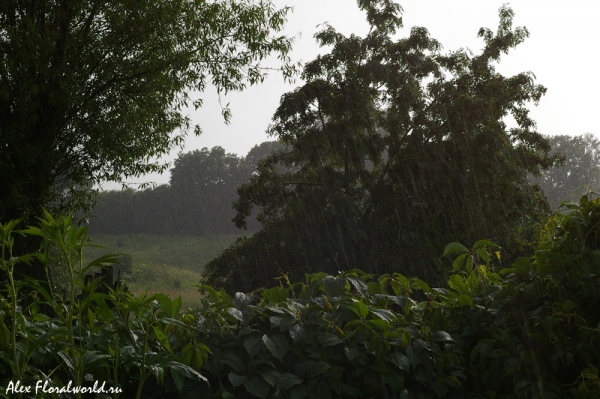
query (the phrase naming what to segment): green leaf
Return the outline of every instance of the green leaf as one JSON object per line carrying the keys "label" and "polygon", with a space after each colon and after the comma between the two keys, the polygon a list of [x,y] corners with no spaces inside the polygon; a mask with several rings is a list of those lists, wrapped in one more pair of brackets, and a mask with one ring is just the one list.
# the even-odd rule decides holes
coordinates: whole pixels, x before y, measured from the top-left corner
{"label": "green leaf", "polygon": [[304,328],[300,325],[299,324],[295,324],[290,327],[289,332],[290,336],[292,339],[294,343],[299,343],[305,336],[305,332]]}
{"label": "green leaf", "polygon": [[181,328],[185,329],[187,328],[186,324],[181,321],[174,318],[167,317],[163,317],[158,319],[161,323],[173,325]]}
{"label": "green leaf", "polygon": [[168,338],[164,333],[159,327],[153,326],[153,330],[158,340],[161,344],[168,352],[172,353],[172,352]]}
{"label": "green leaf", "polygon": [[382,378],[384,382],[392,388],[394,392],[400,392],[404,386],[404,379],[402,375],[398,373],[392,372],[394,373],[386,373],[382,375]]}
{"label": "green leaf", "polygon": [[173,372],[179,373],[184,376],[189,378],[193,378],[203,382],[208,383],[208,380],[202,375],[192,368],[188,366],[175,361],[170,361],[163,364],[164,368],[168,368]]}
{"label": "green leaf", "polygon": [[265,381],[262,377],[256,376],[251,376],[253,377],[246,378],[242,385],[247,389],[247,391],[253,395],[260,398],[266,398],[269,392],[270,387]]}
{"label": "green leaf", "polygon": [[265,345],[272,355],[279,360],[282,360],[287,352],[287,343],[284,337],[278,334],[275,334],[270,337],[266,335],[263,335],[262,340]]}
{"label": "green leaf", "polygon": [[269,370],[263,370],[259,371],[259,373],[268,384],[272,386],[276,386],[279,379],[280,379],[281,375],[277,370],[271,369],[267,369]]}
{"label": "green leaf", "polygon": [[487,263],[490,261],[491,257],[490,255],[485,248],[480,248],[473,251],[485,262],[483,263]]}
{"label": "green leaf", "polygon": [[466,257],[470,257],[470,254],[461,254],[453,261],[452,265],[453,271],[457,271],[461,270],[462,267],[465,262]]}
{"label": "green leaf", "polygon": [[93,329],[95,322],[95,316],[93,312],[89,307],[87,310],[87,317],[88,321],[89,329]]}
{"label": "green leaf", "polygon": [[245,381],[247,377],[242,375],[240,375],[234,372],[230,372],[228,375],[228,378],[234,388],[235,388],[242,385]]}
{"label": "green leaf", "polygon": [[450,276],[448,283],[449,287],[459,293],[467,293],[468,291],[466,283],[460,275],[455,274],[455,275]]}
{"label": "green leaf", "polygon": [[348,276],[345,276],[360,295],[364,297],[368,297],[368,286],[363,280],[358,277],[350,275],[346,275]]}
{"label": "green leaf", "polygon": [[194,348],[194,352],[191,366],[196,370],[201,370],[204,365],[208,359],[210,353],[210,349],[204,344],[200,343]]}
{"label": "green leaf", "polygon": [[513,269],[517,271],[519,273],[525,275],[529,274],[534,268],[530,258],[524,257],[518,257],[513,264]]}
{"label": "green leaf", "polygon": [[226,311],[239,321],[242,322],[244,322],[243,312],[238,309],[234,308],[230,308]]}
{"label": "green leaf", "polygon": [[323,361],[312,362],[310,369],[307,372],[307,377],[310,378],[320,375],[328,371],[331,367],[329,364]]}
{"label": "green leaf", "polygon": [[318,341],[324,346],[322,347],[327,347],[337,345],[343,343],[343,342],[338,336],[331,333],[325,332],[322,332],[318,333]]}
{"label": "green leaf", "polygon": [[250,358],[252,358],[264,348],[263,341],[261,336],[257,334],[253,335],[252,335],[244,341],[244,346],[247,351]]}
{"label": "green leaf", "polygon": [[473,250],[479,249],[480,248],[484,248],[488,247],[493,248],[498,248],[500,247],[496,244],[488,240],[483,239],[485,240],[480,240],[476,242],[473,246]]}
{"label": "green leaf", "polygon": [[324,373],[329,370],[331,366],[327,363],[323,361],[304,360],[299,363],[295,366],[295,374],[299,376],[306,376],[309,378],[311,378]]}
{"label": "green leaf", "polygon": [[468,306],[473,307],[474,305],[472,298],[469,296],[464,294],[460,294],[458,298],[459,304],[461,306]]}
{"label": "green leaf", "polygon": [[414,280],[411,284],[411,287],[415,288],[420,289],[426,293],[430,293],[431,291],[431,289],[427,283],[421,280],[417,279],[418,280]]}
{"label": "green leaf", "polygon": [[389,329],[391,325],[387,321],[379,319],[376,319],[372,320],[368,320],[367,323],[368,325],[381,331],[385,331]]}
{"label": "green leaf", "polygon": [[73,361],[71,357],[65,352],[61,350],[61,351],[58,352],[59,357],[61,357],[69,369],[73,371],[74,369]]}
{"label": "green leaf", "polygon": [[194,352],[193,348],[191,344],[187,344],[187,345],[183,347],[179,355],[182,363],[189,366],[191,365]]}
{"label": "green leaf", "polygon": [[442,255],[442,257],[454,255],[460,253],[469,253],[469,250],[463,245],[457,242],[454,242],[447,245]]}
{"label": "green leaf", "polygon": [[367,316],[369,312],[369,308],[362,300],[354,302],[353,302],[346,307],[359,317],[364,320]]}
{"label": "green leaf", "polygon": [[279,327],[281,332],[284,332],[289,330],[292,326],[298,322],[296,318],[288,315],[284,315],[286,316],[282,317],[279,323]]}
{"label": "green leaf", "polygon": [[232,353],[225,353],[220,356],[220,361],[225,364],[231,367],[236,373],[240,374],[244,374],[245,372],[245,366],[243,361],[237,356]]}
{"label": "green leaf", "polygon": [[104,353],[104,354],[99,351],[86,351],[83,356],[83,363],[84,367],[90,367],[92,364],[97,362],[111,357],[109,354]]}
{"label": "green leaf", "polygon": [[352,347],[346,347],[345,346],[344,351],[348,360],[352,362],[355,358],[359,356],[362,352],[357,349],[358,348]]}
{"label": "green leaf", "polygon": [[402,343],[405,348],[409,346],[412,340],[412,336],[408,330],[403,330],[401,337]]}
{"label": "green leaf", "polygon": [[184,374],[180,373],[176,370],[175,369],[171,369],[170,371],[177,390],[180,396],[184,386],[186,378]]}
{"label": "green leaf", "polygon": [[277,382],[278,387],[281,389],[286,390],[296,385],[302,384],[303,380],[303,379],[300,378],[293,374],[287,373],[283,373]]}
{"label": "green leaf", "polygon": [[432,339],[435,341],[448,342],[452,342],[454,341],[451,336],[447,332],[443,331],[435,331],[432,335]]}
{"label": "green leaf", "polygon": [[388,359],[395,365],[400,369],[407,372],[410,370],[410,362],[408,358],[401,353],[399,352],[393,352],[388,355]]}
{"label": "green leaf", "polygon": [[288,299],[288,290],[281,287],[275,287],[264,290],[262,294],[262,298],[274,304],[284,302]]}
{"label": "green leaf", "polygon": [[470,293],[471,292],[472,293],[475,289],[479,287],[481,283],[480,278],[477,271],[473,270],[469,275],[466,280],[466,285]]}
{"label": "green leaf", "polygon": [[330,276],[326,276],[323,280],[323,287],[327,296],[333,297],[342,296],[345,292],[346,282],[346,278],[342,275],[336,277]]}
{"label": "green leaf", "polygon": [[391,323],[395,320],[397,319],[397,315],[393,312],[389,310],[385,309],[378,309],[374,308],[370,310],[372,311],[371,312],[387,322],[387,323]]}
{"label": "green leaf", "polygon": [[385,285],[378,282],[369,282],[367,283],[368,289],[368,291],[370,295],[380,294],[384,294],[382,287]]}
{"label": "green leaf", "polygon": [[111,322],[114,318],[114,315],[112,311],[108,306],[106,302],[102,298],[98,297],[94,297],[96,306],[94,308],[95,312],[99,315],[103,322],[107,324]]}
{"label": "green leaf", "polygon": [[119,262],[119,255],[115,254],[109,254],[98,257],[89,263],[88,263],[84,269],[84,271],[86,271],[94,267],[102,268],[103,267],[114,264]]}

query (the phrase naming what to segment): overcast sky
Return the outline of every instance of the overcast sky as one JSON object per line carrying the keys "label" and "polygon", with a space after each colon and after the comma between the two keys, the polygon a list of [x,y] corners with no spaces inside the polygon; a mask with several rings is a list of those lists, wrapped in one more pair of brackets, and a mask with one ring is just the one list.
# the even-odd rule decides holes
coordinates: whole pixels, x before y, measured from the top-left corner
{"label": "overcast sky", "polygon": [[[600,9],[600,2],[585,0],[573,0],[563,3],[534,0],[514,0],[509,3],[515,13],[514,26],[526,26],[531,36],[501,61],[498,71],[507,76],[526,71],[533,71],[538,82],[549,89],[537,107],[531,107],[531,113],[541,133],[550,135],[565,134],[600,133],[596,117],[598,113],[597,95],[600,91],[600,82],[598,77],[600,25],[597,21]],[[229,104],[233,115],[230,125],[224,125],[216,95],[212,89],[198,95],[204,99],[204,107],[197,111],[189,110],[192,121],[201,125],[203,133],[200,137],[188,136],[184,152],[205,147],[223,146],[228,152],[243,156],[255,145],[270,139],[265,132],[282,95],[303,82],[297,80],[295,85],[286,84],[278,73],[272,73],[263,84],[230,95],[222,101]],[[400,2],[403,9],[404,28],[398,33],[398,37],[406,37],[413,26],[425,26],[429,31],[431,36],[441,42],[445,51],[467,48],[477,54],[483,48],[483,41],[476,36],[479,28],[486,27],[496,31],[498,23],[498,10],[503,3],[489,0],[405,0]],[[291,56],[293,61],[311,61],[317,54],[328,52],[327,48],[321,49],[316,46],[313,36],[319,29],[318,25],[327,22],[344,34],[364,35],[369,30],[363,14],[359,11],[355,0],[272,0],[277,7],[290,6],[294,9],[289,15],[285,34],[296,37],[296,44]],[[139,183],[149,181],[161,184],[168,182],[169,175],[167,171],[162,175],[152,175],[132,181]],[[175,150],[165,161],[172,161],[178,155]],[[106,189],[118,187],[114,185],[105,185]]]}

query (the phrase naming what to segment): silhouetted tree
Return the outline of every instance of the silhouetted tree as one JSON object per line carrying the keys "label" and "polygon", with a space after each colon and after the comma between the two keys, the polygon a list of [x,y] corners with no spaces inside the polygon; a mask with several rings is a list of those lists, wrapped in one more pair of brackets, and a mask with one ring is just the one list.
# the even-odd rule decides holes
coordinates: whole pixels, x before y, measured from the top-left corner
{"label": "silhouetted tree", "polygon": [[[393,36],[401,25],[400,6],[389,0],[358,0],[371,27],[366,38],[342,35],[329,25],[315,36],[320,46],[332,46],[331,51],[306,64],[301,78],[307,83],[282,97],[271,132],[287,149],[259,162],[258,173],[238,191],[236,224],[242,228],[255,206],[263,229],[252,237],[238,242],[207,266],[204,273],[210,283],[223,284],[234,290],[247,291],[276,284],[275,278],[286,272],[295,280],[307,273],[322,271],[330,273],[355,268],[378,274],[397,271],[438,284],[444,280],[436,266],[445,245],[453,241],[470,243],[482,238],[492,239],[515,255],[550,208],[540,189],[528,184],[527,173],[538,174],[553,163],[548,141],[535,130],[535,123],[528,117],[527,102],[538,103],[546,88],[534,84],[531,72],[505,78],[494,69],[501,56],[529,36],[525,28],[512,29],[512,10],[501,7],[499,31],[479,30],[485,44],[482,54],[473,56],[464,50],[442,54],[440,44],[429,36],[425,28],[413,27],[409,37],[394,41]],[[502,120],[512,113],[518,126],[509,130]],[[277,170],[281,166],[289,168],[284,174]]]}

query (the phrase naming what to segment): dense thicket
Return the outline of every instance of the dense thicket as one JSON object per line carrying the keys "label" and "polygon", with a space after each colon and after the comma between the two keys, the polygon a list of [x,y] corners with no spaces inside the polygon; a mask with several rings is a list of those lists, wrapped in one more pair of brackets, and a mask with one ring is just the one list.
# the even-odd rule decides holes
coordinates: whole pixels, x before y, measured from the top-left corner
{"label": "dense thicket", "polygon": [[[153,234],[211,234],[240,232],[231,219],[236,215],[231,204],[238,199],[237,188],[247,182],[256,170],[259,161],[281,146],[277,141],[271,141],[254,146],[245,157],[239,157],[234,154],[226,153],[222,147],[216,147],[179,154],[170,173],[170,184],[139,191],[131,190],[100,192],[90,220],[90,228],[93,233],[126,234],[138,233]],[[259,230],[259,225],[256,220],[251,220],[249,226],[251,231]]]}
{"label": "dense thicket", "polygon": [[[15,381],[34,388],[37,380],[48,381],[47,390],[81,386],[123,389],[120,398],[249,398],[329,399],[333,398],[448,399],[568,398],[593,399],[600,397],[600,362],[598,324],[600,320],[600,199],[585,198],[551,218],[542,230],[534,256],[519,258],[511,267],[497,270],[501,254],[493,243],[482,239],[469,248],[451,242],[443,254],[454,260],[446,288],[431,288],[426,282],[396,273],[373,276],[356,269],[333,275],[320,273],[305,276],[300,282],[281,278],[281,286],[251,294],[237,293],[232,296],[208,286],[201,286],[200,309],[180,311],[181,301],[158,294],[133,297],[121,288],[101,293],[102,280],[83,285],[85,270],[115,261],[111,256],[86,263],[80,255],[87,242],[86,227],[74,228],[68,218],[47,217],[24,234],[43,237],[45,249],[53,247],[59,250],[0,260],[0,268],[10,275],[35,256],[46,266],[52,263],[66,268],[68,291],[47,291],[35,281],[11,281],[0,288],[5,299],[0,317],[0,387],[7,397],[21,397],[15,390]],[[40,297],[33,305],[21,310],[17,292],[25,286],[35,286]],[[0,252],[10,253],[16,222],[0,226]],[[55,312],[51,317],[38,312],[42,304]],[[74,295],[81,288],[83,296]]]}
{"label": "dense thicket", "polygon": [[[501,57],[528,37],[527,29],[512,26],[513,12],[507,7],[500,8],[500,23],[496,33],[483,28],[478,32],[485,45],[479,56],[462,50],[443,54],[439,43],[430,37],[425,27],[414,27],[407,38],[393,40],[396,30],[402,26],[399,6],[390,0],[359,1],[360,8],[365,11],[371,28],[367,37],[344,36],[329,26],[316,35],[317,42],[332,49],[305,66],[302,77],[306,84],[283,96],[273,119],[272,134],[289,147],[287,152],[277,152],[260,163],[258,173],[238,191],[236,224],[242,228],[255,207],[263,229],[248,240],[239,241],[205,268],[208,281],[237,290],[250,290],[275,284],[275,277],[285,272],[296,278],[315,271],[334,272],[357,268],[376,274],[397,271],[438,283],[442,275],[438,257],[445,244],[452,241],[471,242],[481,237],[491,238],[507,249],[506,254],[514,259],[532,239],[536,224],[549,214],[549,206],[540,188],[528,183],[527,174],[537,175],[554,162],[547,139],[537,132],[534,121],[528,116],[528,103],[538,103],[546,88],[535,84],[531,72],[506,77],[494,70]],[[511,114],[517,126],[509,129],[503,121]]]}
{"label": "dense thicket", "polygon": [[[219,92],[243,89],[264,79],[265,70],[260,62],[270,55],[277,55],[283,62],[284,74],[289,77],[293,70],[286,63],[292,40],[276,34],[282,29],[288,9],[277,10],[270,1],[255,2],[232,0],[201,1],[187,0],[157,1],[131,1],[29,0],[31,1],[0,1],[0,221],[25,217],[33,220],[41,214],[41,207],[64,209],[89,207],[92,184],[166,169],[164,165],[153,160],[180,145],[186,133],[192,128],[189,118],[182,112],[191,101],[187,93],[194,90],[202,92],[210,80]],[[199,99],[193,105],[202,106]]]}

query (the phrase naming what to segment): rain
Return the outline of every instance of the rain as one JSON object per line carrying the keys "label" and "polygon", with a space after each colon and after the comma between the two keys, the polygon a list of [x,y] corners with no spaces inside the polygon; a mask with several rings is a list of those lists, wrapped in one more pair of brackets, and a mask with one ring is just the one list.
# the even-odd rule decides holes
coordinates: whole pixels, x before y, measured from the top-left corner
{"label": "rain", "polygon": [[598,344],[600,272],[600,143],[592,123],[593,57],[589,51],[596,24],[588,20],[595,10],[542,10],[523,1],[493,5],[470,2],[367,0],[343,3],[283,0],[198,2],[178,0],[171,4],[72,4],[69,13],[54,4],[36,7],[0,6],[0,101],[4,123],[0,129],[0,276],[3,284],[0,318],[0,392],[6,396],[81,397],[83,392],[115,397],[404,398],[544,398],[600,396]]}

